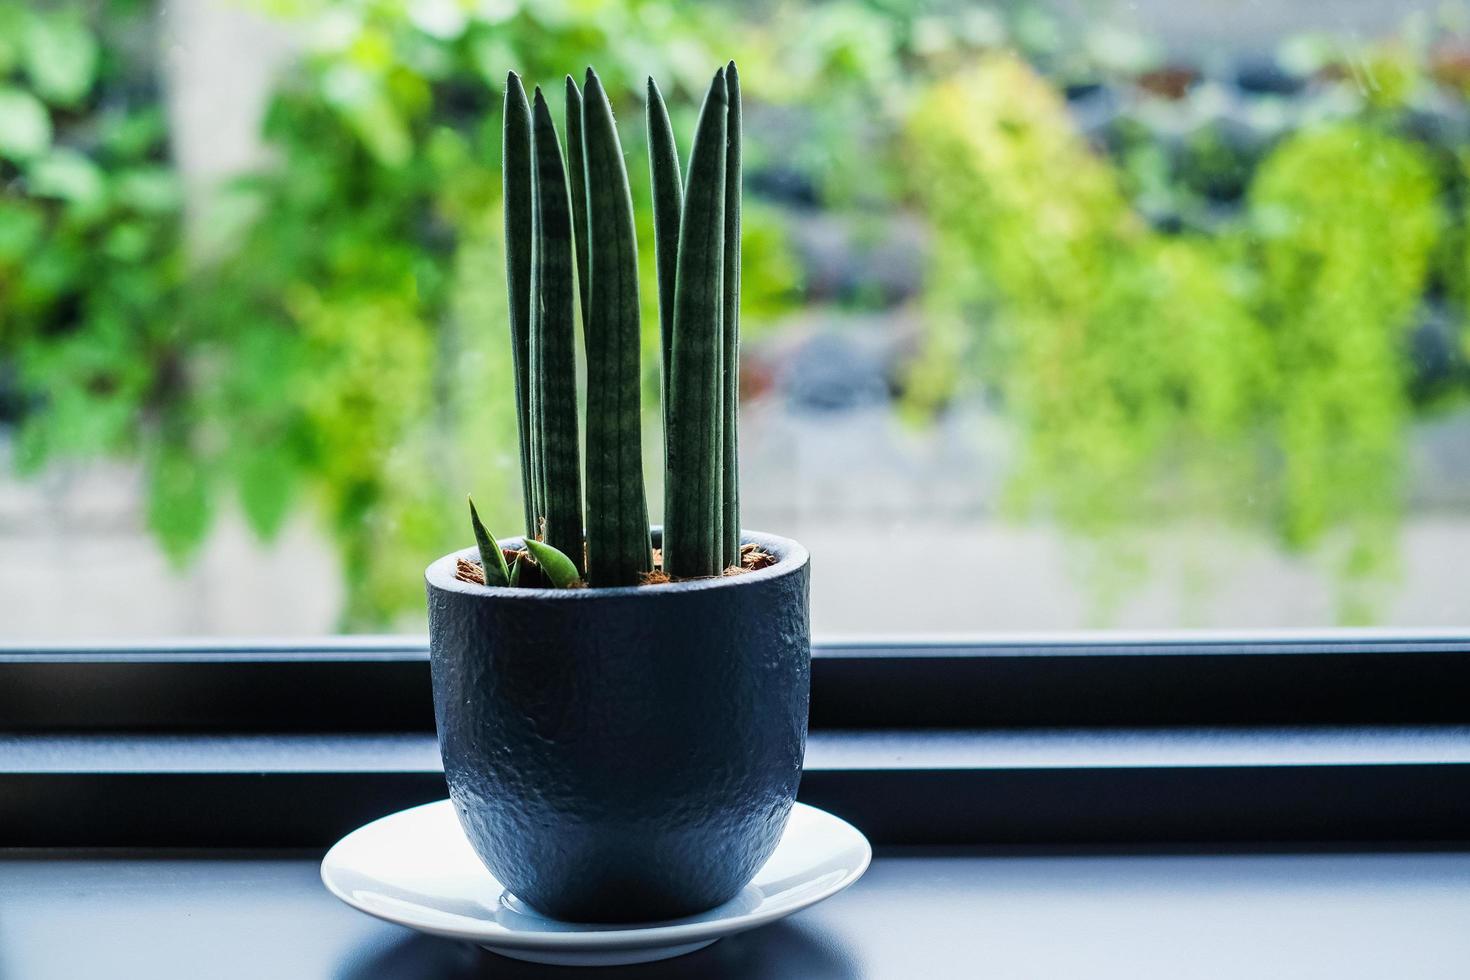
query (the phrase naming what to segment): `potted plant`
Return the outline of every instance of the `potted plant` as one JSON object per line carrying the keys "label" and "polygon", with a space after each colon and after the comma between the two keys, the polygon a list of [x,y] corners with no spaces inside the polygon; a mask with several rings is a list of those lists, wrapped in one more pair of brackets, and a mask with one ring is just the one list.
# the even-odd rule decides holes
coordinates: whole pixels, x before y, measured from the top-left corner
{"label": "potted plant", "polygon": [[[526,525],[522,537],[494,540],[470,506],[477,547],[443,557],[427,569],[432,676],[441,754],[461,826],[484,864],[516,898],[557,919],[606,922],[666,919],[702,912],[736,896],[777,846],[793,803],[805,748],[810,668],[807,551],[791,540],[739,530],[737,440],[741,94],[734,63],[716,73],[704,102],[682,187],[674,135],[658,87],[649,79],[648,122],[654,195],[666,460],[665,526],[650,528],[642,474],[638,278],[632,202],[608,95],[590,68],[582,92],[567,78],[567,170],[553,119],[539,88],[531,101],[513,73],[505,97],[504,166],[507,264]],[[579,455],[574,311],[580,308],[586,352],[585,509]]]}

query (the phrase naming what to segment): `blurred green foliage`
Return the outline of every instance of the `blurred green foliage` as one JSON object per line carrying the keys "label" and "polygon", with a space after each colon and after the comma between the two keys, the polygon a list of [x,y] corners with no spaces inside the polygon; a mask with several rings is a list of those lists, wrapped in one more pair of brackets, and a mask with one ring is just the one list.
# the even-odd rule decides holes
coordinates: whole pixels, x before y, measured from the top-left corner
{"label": "blurred green foliage", "polygon": [[[348,591],[344,628],[384,628],[421,607],[419,571],[430,557],[462,545],[461,500],[472,489],[491,528],[521,525],[502,271],[499,154],[501,84],[511,67],[561,100],[561,73],[595,63],[617,108],[626,146],[642,154],[643,77],[657,75],[681,132],[689,132],[709,65],[734,56],[747,80],[747,174],[765,188],[746,197],[744,335],[754,340],[804,297],[787,229],[808,210],[847,213],[877,242],[905,210],[917,210],[931,233],[922,298],[928,329],[906,387],[909,409],[925,416],[962,392],[998,399],[1015,427],[1020,463],[1008,492],[1013,510],[1045,513],[1123,562],[1137,527],[1205,515],[1272,529],[1286,546],[1327,550],[1344,573],[1344,619],[1369,616],[1358,584],[1391,568],[1407,428],[1415,415],[1463,395],[1463,365],[1428,376],[1409,356],[1410,334],[1432,305],[1458,329],[1470,304],[1470,125],[1444,108],[1470,91],[1470,58],[1411,36],[1346,59],[1340,46],[1302,43],[1292,50],[1310,77],[1301,94],[1210,117],[1219,90],[1164,62],[1157,47],[1127,33],[1058,20],[1037,6],[905,0],[764,0],[756,4],[610,0],[253,0],[289,24],[304,46],[274,93],[263,129],[269,164],[215,192],[201,243],[182,234],[183,203],[158,87],[153,4],[144,0],[0,0],[0,424],[14,427],[15,464],[26,473],[67,458],[132,456],[147,473],[149,523],[172,558],[187,560],[226,501],[266,538],[302,509],[319,516],[338,542]],[[646,285],[653,282],[647,159],[629,159]],[[1077,91],[1101,84],[1127,96],[1106,129],[1087,128]],[[648,351],[657,329],[652,288],[644,291]]]}
{"label": "blurred green foliage", "polygon": [[125,453],[143,456],[153,494],[150,521],[171,553],[182,554],[208,523],[209,504],[188,460],[169,441],[184,427],[179,396],[186,386],[189,337],[171,312],[184,282],[178,179],[168,159],[164,110],[151,74],[130,57],[128,39],[151,18],[150,4],[122,2],[108,4],[106,18],[91,18],[91,5],[0,2],[0,291],[0,393],[10,420],[19,422],[14,461],[21,472],[34,472],[51,459]]}
{"label": "blurred green foliage", "polygon": [[1341,613],[1348,621],[1366,617],[1354,580],[1386,568],[1402,503],[1401,471],[1409,410],[1406,347],[1445,214],[1432,168],[1421,148],[1365,119],[1305,128],[1281,141],[1249,183],[1249,206],[1211,234],[1162,232],[1144,221],[1124,194],[1116,171],[1083,140],[1055,90],[1019,58],[998,53],[925,93],[909,121],[913,185],[936,233],[927,297],[933,326],[929,355],[916,366],[915,399],[940,399],[976,367],[1020,429],[1021,471],[1012,486],[1014,505],[1045,510],[1064,526],[1095,536],[1145,527],[1182,513],[1270,523],[1294,547],[1314,546],[1335,530],[1346,584]]}
{"label": "blurred green foliage", "polygon": [[[349,593],[346,626],[381,627],[400,611],[418,612],[422,589],[415,571],[427,558],[463,544],[459,500],[473,488],[488,523],[503,529],[521,526],[501,242],[500,109],[506,72],[513,68],[560,100],[563,73],[595,61],[622,117],[627,145],[642,147],[642,96],[647,73],[654,72],[675,92],[702,91],[720,26],[707,12],[639,0],[486,4],[472,11],[457,3],[340,2],[281,5],[280,13],[297,19],[309,41],[308,55],[279,89],[264,126],[277,165],[233,188],[239,205],[225,210],[256,216],[212,270],[199,313],[228,348],[230,394],[217,408],[248,402],[247,428],[230,433],[246,513],[261,533],[269,533],[287,510],[292,487],[314,486],[341,547]],[[753,328],[790,300],[793,264],[771,219],[756,209],[747,240],[746,279]],[[646,160],[631,161],[646,276],[651,283],[653,257]],[[650,288],[644,294],[648,350],[657,334],[656,297]],[[682,42],[652,49],[642,42],[653,26]]]}
{"label": "blurred green foliage", "polygon": [[1442,218],[1431,168],[1417,147],[1365,125],[1345,123],[1306,133],[1285,142],[1265,162],[1251,187],[1249,214],[1260,265],[1260,294],[1256,309],[1271,336],[1272,410],[1280,461],[1283,533],[1290,544],[1310,544],[1331,528],[1348,525],[1354,532],[1347,571],[1360,574],[1378,566],[1392,546],[1391,532],[1401,508],[1404,437],[1408,420],[1406,335],[1424,291],[1433,246]]}

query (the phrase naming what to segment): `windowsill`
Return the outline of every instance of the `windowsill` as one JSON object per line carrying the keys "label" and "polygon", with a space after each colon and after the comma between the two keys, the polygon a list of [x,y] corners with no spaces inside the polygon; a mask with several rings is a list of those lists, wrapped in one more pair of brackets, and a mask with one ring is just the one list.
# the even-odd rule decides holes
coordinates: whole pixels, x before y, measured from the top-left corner
{"label": "windowsill", "polygon": [[[872,870],[850,891],[782,923],[723,941],[692,957],[613,976],[1010,977],[1435,976],[1470,958],[1470,853],[1470,761],[1470,638],[1336,638],[1113,640],[819,645],[813,665],[812,729],[801,798],[851,819],[879,848]],[[0,975],[43,979],[89,975],[407,978],[550,975],[455,943],[415,936],[345,908],[318,884],[320,849],[371,818],[446,795],[435,742],[423,643],[411,641],[0,652],[0,843],[33,848],[0,852]],[[77,922],[86,922],[87,943],[73,942]]]}
{"label": "windowsill", "polygon": [[[595,971],[599,978],[803,977],[824,980],[903,977],[962,978],[1064,977],[1221,980],[1243,977],[1450,977],[1470,958],[1470,854],[1054,855],[908,848],[881,850],[866,876],[849,891],[778,924],[726,939],[699,953],[653,965]],[[454,980],[471,977],[551,977],[572,973],[509,961],[464,944],[415,934],[348,909],[319,885],[316,853],[242,858],[238,853],[181,855],[0,852],[0,975],[49,980],[87,976],[182,978],[335,977],[341,980]]]}

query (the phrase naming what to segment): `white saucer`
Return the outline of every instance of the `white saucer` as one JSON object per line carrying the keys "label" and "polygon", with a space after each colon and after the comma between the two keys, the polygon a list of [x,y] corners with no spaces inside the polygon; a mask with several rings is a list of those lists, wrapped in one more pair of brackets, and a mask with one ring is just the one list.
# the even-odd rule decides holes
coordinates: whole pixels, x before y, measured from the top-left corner
{"label": "white saucer", "polygon": [[777,850],[748,886],[729,903],[697,916],[648,924],[614,925],[572,923],[549,919],[515,899],[481,864],[461,830],[451,802],[446,800],[401,811],[363,826],[334,845],[322,861],[321,876],[328,890],[347,903],[373,916],[431,934],[475,942],[501,955],[534,962],[564,965],[613,965],[649,962],[693,952],[725,936],[768,924],[835,894],[855,882],[870,863],[871,849],[865,837],[847,822],[814,807],[796,804]]}

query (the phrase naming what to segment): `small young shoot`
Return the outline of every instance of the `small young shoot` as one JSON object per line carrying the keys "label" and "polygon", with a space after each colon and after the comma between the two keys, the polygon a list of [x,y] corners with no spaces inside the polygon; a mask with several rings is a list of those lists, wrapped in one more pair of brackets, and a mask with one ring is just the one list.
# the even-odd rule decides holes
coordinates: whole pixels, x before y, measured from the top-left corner
{"label": "small young shoot", "polygon": [[561,551],[540,541],[526,540],[525,545],[531,557],[546,576],[553,588],[565,589],[574,587],[581,581],[576,567],[572,560]]}
{"label": "small young shoot", "polygon": [[467,495],[473,530],[480,557],[486,584],[492,586],[507,587],[513,584],[503,553],[495,539],[489,535],[478,514],[471,495]]}

